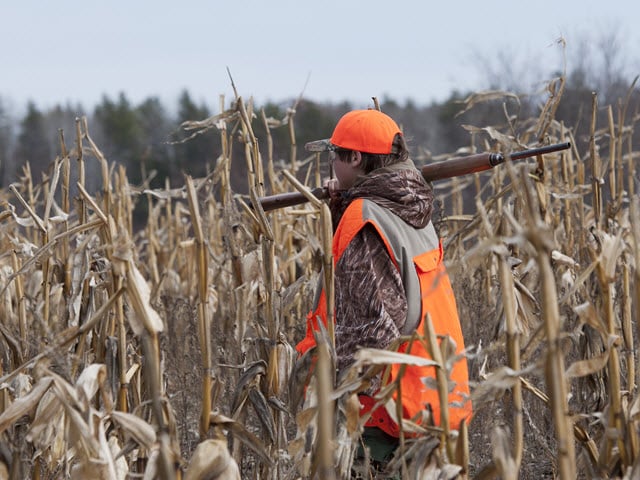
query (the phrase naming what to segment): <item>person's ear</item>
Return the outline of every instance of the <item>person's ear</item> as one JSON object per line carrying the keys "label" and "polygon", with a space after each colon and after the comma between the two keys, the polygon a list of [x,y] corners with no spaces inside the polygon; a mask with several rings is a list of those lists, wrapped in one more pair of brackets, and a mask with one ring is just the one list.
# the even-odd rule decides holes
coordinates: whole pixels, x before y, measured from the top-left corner
{"label": "person's ear", "polygon": [[350,162],[353,167],[360,167],[360,166],[362,162],[362,157],[361,152],[357,151],[352,151],[351,154]]}

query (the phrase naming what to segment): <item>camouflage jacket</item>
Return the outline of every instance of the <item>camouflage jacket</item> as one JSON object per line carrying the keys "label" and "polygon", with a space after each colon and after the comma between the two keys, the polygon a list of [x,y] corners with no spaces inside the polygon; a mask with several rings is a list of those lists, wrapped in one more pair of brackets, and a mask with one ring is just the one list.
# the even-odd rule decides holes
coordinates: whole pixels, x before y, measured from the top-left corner
{"label": "camouflage jacket", "polygon": [[[338,361],[338,370],[342,370],[353,362],[353,356],[358,347],[387,348],[394,339],[398,338],[407,315],[407,302],[400,275],[391,259],[381,238],[372,226],[367,225],[352,239],[335,268],[335,338]],[[366,198],[389,210],[416,228],[424,228],[430,221],[433,208],[433,192],[431,187],[424,179],[411,160],[376,170],[358,179],[354,186],[337,199],[332,200],[330,204],[335,229],[348,204],[356,198]]]}

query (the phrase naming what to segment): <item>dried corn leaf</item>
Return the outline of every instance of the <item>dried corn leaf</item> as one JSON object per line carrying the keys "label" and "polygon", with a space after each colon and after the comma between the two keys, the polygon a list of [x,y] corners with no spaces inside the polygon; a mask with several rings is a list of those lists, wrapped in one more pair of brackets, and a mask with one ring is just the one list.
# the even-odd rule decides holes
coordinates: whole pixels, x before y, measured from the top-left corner
{"label": "dried corn leaf", "polygon": [[134,363],[127,371],[125,377],[125,379],[126,383],[130,383],[135,374],[140,370],[141,365],[138,363]]}
{"label": "dried corn leaf", "polygon": [[101,453],[101,446],[93,422],[92,413],[78,410],[77,405],[73,405],[62,401],[62,405],[66,414],[67,422],[67,432],[69,444],[74,447],[78,457],[81,461],[85,459],[95,459],[102,458]]}
{"label": "dried corn leaf", "polygon": [[432,360],[413,355],[391,351],[369,348],[362,348],[357,351],[354,356],[355,361],[354,364],[355,368],[366,365],[382,365],[397,364],[421,366],[438,366],[438,363]]}
{"label": "dried corn leaf", "polygon": [[256,388],[251,388],[249,391],[248,396],[260,422],[268,433],[270,441],[273,443],[275,440],[275,432],[276,428],[272,413],[264,396],[261,391]]}
{"label": "dried corn leaf", "polygon": [[223,111],[219,114],[206,118],[208,119],[194,121],[194,120],[185,121],[179,126],[186,131],[195,131],[192,135],[187,138],[171,143],[183,143],[198,135],[203,133],[212,128],[223,129],[226,123],[237,120],[240,115],[236,108]]}
{"label": "dried corn leaf", "polygon": [[516,288],[513,289],[514,295],[516,302],[516,317],[518,332],[524,336],[528,337],[532,326],[536,318],[535,313],[537,310],[537,305],[534,297],[533,302],[527,293],[529,291],[519,282],[515,282]]}
{"label": "dried corn leaf", "polygon": [[39,403],[28,433],[26,437],[27,441],[32,442],[41,453],[46,450],[49,461],[55,464],[63,458],[67,448],[65,424],[65,416],[64,409],[60,406],[60,401],[54,391],[51,389],[45,393]]}
{"label": "dried corn leaf", "polygon": [[63,411],[55,417],[50,425],[52,439],[42,439],[41,442],[42,448],[47,448],[46,453],[48,457],[48,462],[53,465],[57,465],[61,464],[70,456],[69,447],[66,436],[66,418]]}
{"label": "dried corn leaf", "polygon": [[579,263],[572,258],[562,253],[557,250],[552,250],[551,257],[554,262],[561,264],[566,265],[570,267],[575,268],[579,267]]}
{"label": "dried corn leaf", "polygon": [[107,369],[105,364],[90,364],[82,372],[76,382],[76,387],[79,392],[83,392],[87,399],[91,399],[94,397],[101,385],[103,385],[107,377]]}
{"label": "dried corn leaf", "polygon": [[594,305],[590,302],[585,302],[581,304],[574,306],[573,309],[578,316],[581,323],[589,325],[602,335],[604,339],[608,334],[608,329],[598,314]]}
{"label": "dried corn leaf", "polygon": [[584,286],[584,285],[590,277],[592,273],[596,268],[599,262],[596,261],[589,264],[580,274],[575,280],[574,284],[570,291],[566,292],[565,294],[559,302],[560,303],[565,303],[568,298],[575,293],[577,289]]}
{"label": "dried corn leaf", "polygon": [[604,232],[600,232],[600,239],[602,247],[601,256],[600,260],[603,264],[607,280],[611,282],[615,281],[616,267],[620,259],[620,257],[625,248],[625,244],[622,240],[622,231],[615,237]]}
{"label": "dried corn leaf", "polygon": [[581,377],[593,374],[600,371],[606,367],[611,349],[612,345],[617,341],[619,337],[611,335],[608,338],[607,346],[602,354],[598,356],[589,359],[577,361],[570,365],[566,372],[567,378],[572,378]]}
{"label": "dried corn leaf", "polygon": [[476,387],[472,393],[473,403],[479,405],[483,403],[494,401],[502,396],[504,392],[511,389],[514,385],[520,381],[520,376],[524,374],[524,370],[519,372],[507,367],[502,367],[494,372],[490,373],[483,382]]}
{"label": "dried corn leaf", "polygon": [[23,416],[31,414],[38,405],[43,396],[51,386],[53,382],[53,378],[49,377],[42,377],[36,384],[25,396],[18,398],[6,408],[6,410],[0,414],[0,434],[8,428],[16,421]]}
{"label": "dried corn leaf", "polygon": [[353,393],[355,394],[348,395],[344,403],[344,414],[346,418],[346,426],[347,432],[350,436],[354,434],[358,431],[359,427],[360,413],[361,405],[357,394]]}
{"label": "dried corn leaf", "polygon": [[273,461],[264,444],[261,440],[248,430],[241,424],[223,415],[215,413],[211,413],[211,424],[217,426],[230,430],[234,437],[241,441],[255,453],[256,453],[265,464],[272,465]]}
{"label": "dried corn leaf", "polygon": [[143,480],[155,480],[160,477],[159,472],[159,458],[160,454],[159,452],[159,448],[156,446],[150,453],[144,473]]}
{"label": "dried corn leaf", "polygon": [[640,395],[636,395],[636,397],[634,398],[630,408],[629,413],[630,418],[634,420],[634,421],[638,421],[639,418],[640,420]]}
{"label": "dried corn leaf", "polygon": [[296,360],[293,366],[292,372],[290,373],[289,390],[289,402],[293,411],[296,411],[299,405],[303,402],[304,398],[305,389],[310,379],[312,362],[314,358],[313,351],[308,351]]}
{"label": "dried corn leaf", "polygon": [[156,334],[162,332],[164,328],[162,320],[155,309],[150,305],[150,296],[151,292],[148,284],[131,259],[127,263],[127,293],[133,309],[135,313],[127,316],[132,329],[138,337],[145,331]]}
{"label": "dried corn leaf", "polygon": [[95,460],[90,462],[82,462],[74,464],[71,468],[70,476],[71,480],[85,480],[89,479],[102,480],[111,480],[115,478],[111,476],[112,472],[109,469],[107,463],[96,461]]}
{"label": "dried corn leaf", "polygon": [[276,409],[283,413],[288,414],[290,413],[288,406],[281,400],[279,398],[272,396],[271,396],[267,399],[268,403],[271,407]]}
{"label": "dried corn leaf", "polygon": [[461,112],[456,113],[456,117],[461,115],[472,108],[477,104],[504,99],[510,99],[514,100],[519,104],[519,100],[518,96],[510,92],[500,91],[493,91],[478,92],[468,96],[463,102],[465,104],[465,108]]}
{"label": "dried corn leaf", "polygon": [[25,396],[33,387],[31,381],[32,380],[30,376],[26,374],[22,373],[18,373],[15,378],[11,382],[11,386],[10,390],[13,394],[13,398],[17,398]]}
{"label": "dried corn leaf", "polygon": [[[317,417],[317,407],[315,403],[308,407],[303,409],[296,415],[296,419],[299,430],[306,431],[308,427],[314,423]],[[311,403],[309,395],[305,399],[305,403]]]}
{"label": "dried corn leaf", "polygon": [[116,479],[119,480],[125,480],[128,478],[129,468],[126,460],[123,456],[117,457],[121,450],[120,444],[118,440],[115,436],[110,436],[108,442],[108,443],[112,458],[114,458]]}
{"label": "dried corn leaf", "polygon": [[[429,434],[427,430],[413,421],[403,418],[401,423],[402,423],[402,430],[408,433],[420,435],[424,435]],[[396,424],[401,424],[397,415],[397,408],[395,400],[392,398],[388,398],[384,404],[384,408],[391,418]]]}
{"label": "dried corn leaf", "polygon": [[[118,445],[117,440],[114,436],[115,443],[108,441],[106,436],[104,420],[98,412],[92,411],[89,417],[89,422],[97,423],[98,427],[97,432],[95,432],[100,449],[99,458],[99,464],[106,464],[106,470],[109,475],[108,479],[125,480],[127,476],[127,472],[126,463],[124,470],[118,469],[116,464],[114,452]],[[90,464],[96,462],[94,459],[88,459]],[[120,461],[125,459],[120,457]],[[120,462],[120,467],[122,467],[122,462]]]}
{"label": "dried corn leaf", "polygon": [[290,376],[295,364],[297,353],[293,347],[282,336],[276,345],[276,350],[277,368],[275,376],[277,380],[272,387],[273,392],[278,395],[284,393],[290,384]]}
{"label": "dried corn leaf", "polygon": [[440,480],[450,480],[459,479],[463,469],[461,466],[453,464],[447,463],[440,467],[440,471],[439,471],[437,479]]}
{"label": "dried corn leaf", "polygon": [[154,197],[162,200],[177,199],[186,199],[186,191],[184,187],[180,188],[168,189],[157,190],[159,189],[145,189],[142,193],[146,195],[150,195]]}
{"label": "dried corn leaf", "polygon": [[141,446],[150,452],[156,441],[156,433],[154,427],[139,417],[133,414],[114,410],[110,414],[111,418],[126,435],[132,438]]}
{"label": "dried corn leaf", "polygon": [[235,387],[235,393],[231,405],[231,411],[234,418],[243,407],[249,394],[250,389],[255,388],[261,377],[264,376],[267,370],[267,363],[263,360],[258,360],[250,365],[241,375]]}
{"label": "dried corn leaf", "polygon": [[511,452],[512,441],[507,434],[504,429],[498,427],[493,430],[492,441],[492,452],[493,462],[496,467],[501,478],[506,479],[518,479],[518,468]]}
{"label": "dried corn leaf", "polygon": [[240,472],[237,464],[229,452],[226,439],[210,439],[202,442],[196,447],[184,476],[184,480],[240,480]]}

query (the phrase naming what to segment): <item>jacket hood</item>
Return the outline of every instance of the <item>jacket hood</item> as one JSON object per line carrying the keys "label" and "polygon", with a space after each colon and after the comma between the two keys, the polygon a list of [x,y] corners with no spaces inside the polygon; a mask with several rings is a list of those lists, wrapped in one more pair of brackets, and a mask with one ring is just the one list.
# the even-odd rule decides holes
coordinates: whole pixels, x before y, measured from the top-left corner
{"label": "jacket hood", "polygon": [[350,189],[343,193],[341,197],[331,201],[331,208],[335,226],[337,225],[342,214],[350,203],[357,198],[364,198],[372,201],[403,219],[407,223],[416,228],[423,228],[430,222],[433,209],[433,190],[410,159],[399,163],[375,170],[366,175],[359,178]]}

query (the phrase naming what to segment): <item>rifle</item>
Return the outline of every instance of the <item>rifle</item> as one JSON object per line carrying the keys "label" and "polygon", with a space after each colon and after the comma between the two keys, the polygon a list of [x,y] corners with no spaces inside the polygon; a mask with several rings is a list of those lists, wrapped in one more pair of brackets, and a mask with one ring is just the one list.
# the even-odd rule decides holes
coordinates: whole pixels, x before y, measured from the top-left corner
{"label": "rifle", "polygon": [[[546,154],[570,148],[571,143],[565,143],[555,144],[508,154],[496,153],[484,153],[454,158],[425,165],[421,169],[422,176],[429,182],[485,171],[503,163],[508,160],[517,160]],[[293,192],[262,197],[258,199],[265,212],[277,209],[304,203],[308,201],[302,193]],[[328,189],[323,187],[317,187],[310,190],[313,195],[319,199],[325,199],[329,197]]]}

